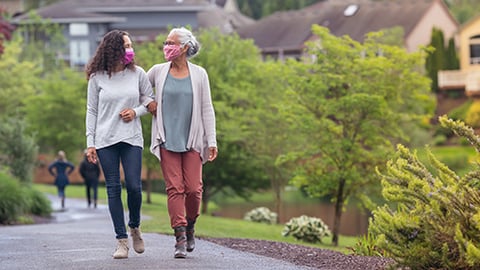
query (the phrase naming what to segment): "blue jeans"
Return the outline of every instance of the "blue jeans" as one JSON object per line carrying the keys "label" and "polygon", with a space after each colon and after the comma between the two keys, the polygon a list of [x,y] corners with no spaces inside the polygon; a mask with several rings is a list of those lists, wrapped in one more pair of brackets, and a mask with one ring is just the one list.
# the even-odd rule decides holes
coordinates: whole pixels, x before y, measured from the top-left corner
{"label": "blue jeans", "polygon": [[108,147],[96,150],[105,178],[108,200],[108,205],[117,239],[128,238],[126,230],[123,205],[121,196],[122,188],[120,180],[120,162],[122,163],[125,179],[125,184],[127,191],[127,202],[129,213],[129,219],[128,226],[132,228],[140,227],[140,213],[142,201],[142,186],[141,177],[142,155],[142,148],[121,142]]}

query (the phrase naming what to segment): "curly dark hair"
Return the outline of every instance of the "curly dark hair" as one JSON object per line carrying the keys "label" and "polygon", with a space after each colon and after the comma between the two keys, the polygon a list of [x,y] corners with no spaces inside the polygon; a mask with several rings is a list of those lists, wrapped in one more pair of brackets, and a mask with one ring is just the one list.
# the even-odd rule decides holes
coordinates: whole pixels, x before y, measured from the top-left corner
{"label": "curly dark hair", "polygon": [[[95,54],[85,69],[87,80],[91,77],[89,76],[100,71],[105,71],[110,77],[114,69],[119,62],[123,60],[125,54],[124,41],[123,37],[126,35],[130,38],[130,36],[128,32],[120,30],[112,30],[105,35],[97,48]],[[126,66],[127,68],[133,70],[135,69],[135,64],[133,60],[128,64]]]}

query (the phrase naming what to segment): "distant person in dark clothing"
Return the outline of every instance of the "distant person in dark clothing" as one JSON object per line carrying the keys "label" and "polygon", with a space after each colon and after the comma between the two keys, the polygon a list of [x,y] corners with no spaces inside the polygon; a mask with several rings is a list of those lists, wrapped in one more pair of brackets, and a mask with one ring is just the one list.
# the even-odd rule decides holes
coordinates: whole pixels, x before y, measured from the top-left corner
{"label": "distant person in dark clothing", "polygon": [[[98,189],[99,177],[101,172],[100,168],[99,163],[93,163],[89,162],[85,152],[84,158],[79,166],[79,172],[84,180],[86,188],[86,192],[88,207],[90,208],[93,202],[93,207],[97,209],[97,199]],[[93,199],[92,197],[93,194]]]}
{"label": "distant person in dark clothing", "polygon": [[65,187],[69,184],[69,180],[68,176],[72,173],[74,169],[74,165],[67,160],[66,156],[64,151],[59,151],[57,158],[54,162],[49,165],[48,170],[51,175],[55,177],[54,183],[57,187],[58,195],[61,200],[61,205],[62,209],[65,208]]}

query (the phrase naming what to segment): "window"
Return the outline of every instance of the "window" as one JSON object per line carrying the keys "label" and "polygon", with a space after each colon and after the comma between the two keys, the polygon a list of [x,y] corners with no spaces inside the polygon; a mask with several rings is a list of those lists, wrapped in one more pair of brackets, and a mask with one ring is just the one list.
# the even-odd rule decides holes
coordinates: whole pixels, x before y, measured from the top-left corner
{"label": "window", "polygon": [[70,41],[70,65],[73,66],[82,66],[86,65],[88,61],[90,56],[89,41],[87,40],[72,40],[74,41]]}
{"label": "window", "polygon": [[478,35],[470,38],[470,64],[475,65],[476,65],[480,64],[480,35]]}
{"label": "window", "polygon": [[70,36],[87,36],[89,31],[88,30],[88,24],[84,23],[71,23],[69,26],[69,32]]}

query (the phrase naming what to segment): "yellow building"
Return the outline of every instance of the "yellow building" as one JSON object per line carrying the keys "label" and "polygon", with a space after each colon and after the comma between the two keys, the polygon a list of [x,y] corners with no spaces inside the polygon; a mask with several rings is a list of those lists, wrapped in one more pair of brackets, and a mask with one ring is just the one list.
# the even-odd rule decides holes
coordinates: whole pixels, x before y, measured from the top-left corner
{"label": "yellow building", "polygon": [[480,96],[480,16],[477,16],[460,27],[457,34],[457,41],[459,45],[459,50],[460,70],[449,70],[439,71],[438,76],[438,84],[440,90],[464,90],[466,95],[473,97]]}

